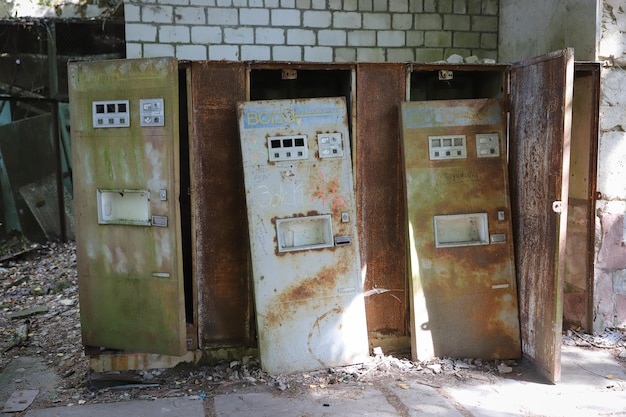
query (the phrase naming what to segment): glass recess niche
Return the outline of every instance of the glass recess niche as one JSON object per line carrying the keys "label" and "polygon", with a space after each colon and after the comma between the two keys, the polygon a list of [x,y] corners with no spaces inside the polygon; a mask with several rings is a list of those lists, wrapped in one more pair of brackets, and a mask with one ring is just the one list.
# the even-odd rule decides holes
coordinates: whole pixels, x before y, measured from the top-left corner
{"label": "glass recess niche", "polygon": [[136,225],[141,226],[151,226],[150,207],[150,190],[109,190],[97,189],[98,224]]}
{"label": "glass recess niche", "polygon": [[440,215],[434,217],[435,241],[435,246],[438,248],[483,245],[489,244],[488,221],[487,213],[472,213],[468,214]]}

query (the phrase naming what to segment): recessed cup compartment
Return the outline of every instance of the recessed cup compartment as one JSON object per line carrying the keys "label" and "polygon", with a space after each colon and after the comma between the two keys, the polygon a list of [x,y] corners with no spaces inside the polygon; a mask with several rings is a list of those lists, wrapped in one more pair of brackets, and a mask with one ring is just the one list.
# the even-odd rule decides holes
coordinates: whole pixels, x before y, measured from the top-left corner
{"label": "recessed cup compartment", "polygon": [[115,224],[130,225],[151,226],[150,203],[150,190],[107,190],[97,189],[98,224]]}
{"label": "recessed cup compartment", "polygon": [[276,224],[278,247],[278,252],[286,252],[315,249],[334,246],[332,228],[331,215],[316,215],[318,216],[297,217],[293,218],[277,219]]}
{"label": "recessed cup compartment", "polygon": [[434,216],[435,246],[439,248],[465,246],[484,245],[489,244],[488,221],[487,213],[471,213],[467,214],[441,215]]}

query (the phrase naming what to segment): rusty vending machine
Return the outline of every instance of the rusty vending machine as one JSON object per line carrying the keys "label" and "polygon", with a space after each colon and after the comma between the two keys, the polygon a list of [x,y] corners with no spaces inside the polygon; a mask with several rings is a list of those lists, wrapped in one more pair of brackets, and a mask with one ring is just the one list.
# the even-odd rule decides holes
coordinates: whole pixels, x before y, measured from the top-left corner
{"label": "rusty vending machine", "polygon": [[181,228],[179,149],[179,122],[178,63],[173,57],[144,59],[69,63],[68,67],[74,175],[73,179],[77,232],[77,258],[82,338],[83,344],[98,352],[104,348],[178,356],[187,353],[187,342]]}
{"label": "rusty vending machine", "polygon": [[362,362],[369,355],[356,224],[356,215],[346,103],[343,98],[307,99],[243,102],[238,106],[241,143],[247,206],[261,366],[270,373],[280,373],[310,370]]}
{"label": "rusty vending machine", "polygon": [[521,350],[507,163],[506,114],[500,101],[493,99],[430,101],[403,103],[401,111],[406,185],[410,272],[412,349],[414,359],[426,359],[436,356],[500,359],[521,357]]}

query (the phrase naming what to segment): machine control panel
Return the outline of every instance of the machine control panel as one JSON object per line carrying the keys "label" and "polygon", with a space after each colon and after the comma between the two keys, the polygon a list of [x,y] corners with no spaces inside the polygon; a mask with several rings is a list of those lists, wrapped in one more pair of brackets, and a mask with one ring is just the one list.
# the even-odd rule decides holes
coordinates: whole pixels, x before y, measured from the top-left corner
{"label": "machine control panel", "polygon": [[107,101],[92,101],[92,110],[93,128],[110,128],[129,127],[130,125],[129,100],[111,100]]}
{"label": "machine control panel", "polygon": [[341,133],[337,132],[331,133],[325,133],[317,135],[319,154],[320,158],[334,158],[343,157],[344,154],[342,137]]}
{"label": "machine control panel", "polygon": [[156,126],[164,126],[164,98],[157,98],[153,99],[139,99],[140,121],[140,125],[145,127]]}
{"label": "machine control panel", "polygon": [[499,137],[498,133],[487,133],[483,134],[476,134],[476,141],[477,157],[481,158],[498,157],[500,156],[499,145]]}
{"label": "machine control panel", "polygon": [[466,159],[467,157],[466,135],[451,135],[447,136],[428,136],[429,144],[429,148],[430,160]]}
{"label": "machine control panel", "polygon": [[308,159],[308,154],[307,135],[294,135],[292,136],[273,136],[267,138],[267,144],[269,156],[269,161],[280,161],[303,160]]}

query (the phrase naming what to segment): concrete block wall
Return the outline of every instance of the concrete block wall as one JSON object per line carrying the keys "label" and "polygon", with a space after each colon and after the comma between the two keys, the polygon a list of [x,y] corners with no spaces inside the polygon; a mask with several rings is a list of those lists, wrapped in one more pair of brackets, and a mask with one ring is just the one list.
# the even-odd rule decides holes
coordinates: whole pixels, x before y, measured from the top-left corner
{"label": "concrete block wall", "polygon": [[131,0],[125,2],[127,58],[166,56],[175,56],[180,59],[199,60],[329,62],[429,62],[443,60],[454,54],[464,57],[475,56],[480,59],[497,59],[499,0]]}
{"label": "concrete block wall", "polygon": [[599,332],[608,327],[626,327],[626,130],[626,103],[623,86],[626,82],[626,11],[623,6],[623,0],[603,0],[601,34],[597,59],[604,63],[601,82],[600,129],[597,188],[603,197],[597,202],[596,241],[597,252],[595,268],[594,330]]}

